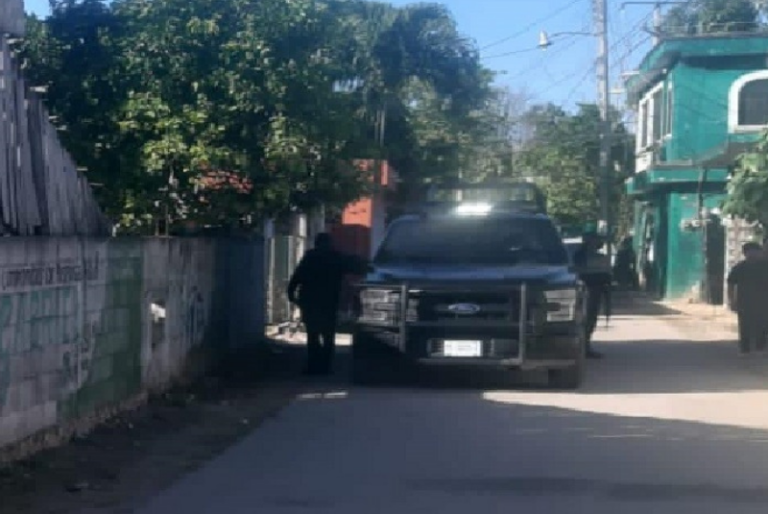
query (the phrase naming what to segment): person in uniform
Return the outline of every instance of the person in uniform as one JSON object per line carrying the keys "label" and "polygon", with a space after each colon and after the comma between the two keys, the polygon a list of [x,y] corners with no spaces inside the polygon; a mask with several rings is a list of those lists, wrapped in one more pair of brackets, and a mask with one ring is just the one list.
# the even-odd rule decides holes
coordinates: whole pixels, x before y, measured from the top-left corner
{"label": "person in uniform", "polygon": [[766,347],[766,338],[768,334],[768,326],[764,303],[765,292],[768,287],[768,259],[763,248],[757,242],[747,242],[742,247],[742,252],[744,259],[736,264],[729,273],[727,279],[727,295],[730,308],[737,314],[739,333],[739,355],[747,355],[754,351],[759,352],[764,352]]}
{"label": "person in uniform", "polygon": [[364,274],[367,269],[367,262],[356,257],[343,254],[334,249],[331,237],[326,233],[321,233],[316,236],[314,248],[307,251],[299,263],[290,280],[287,291],[289,301],[299,307],[307,336],[307,359],[306,374],[328,374],[332,372],[332,363],[335,351],[335,340],[339,305],[343,280],[346,275],[355,274]]}
{"label": "person in uniform", "polygon": [[619,287],[624,287],[630,290],[637,290],[639,286],[638,281],[638,276],[636,266],[636,255],[633,248],[633,238],[627,235],[622,241],[616,254],[616,259],[614,267],[614,276]]}
{"label": "person in uniform", "polygon": [[587,291],[586,306],[586,319],[587,357],[595,359],[603,356],[599,353],[592,348],[592,337],[597,325],[600,311],[605,297],[609,294],[612,283],[612,276],[610,263],[607,257],[599,252],[604,243],[598,233],[588,232],[582,236],[582,246],[574,253],[574,263],[580,278],[584,282]]}

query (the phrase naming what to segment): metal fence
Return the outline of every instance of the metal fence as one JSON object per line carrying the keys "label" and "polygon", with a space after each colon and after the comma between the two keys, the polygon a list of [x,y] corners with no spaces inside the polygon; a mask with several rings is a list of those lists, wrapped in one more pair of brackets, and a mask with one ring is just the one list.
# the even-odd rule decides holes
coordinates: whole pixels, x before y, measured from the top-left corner
{"label": "metal fence", "polygon": [[110,235],[111,225],[99,207],[86,180],[59,141],[56,129],[49,120],[49,116],[39,97],[26,84],[7,37],[0,37],[0,235]]}

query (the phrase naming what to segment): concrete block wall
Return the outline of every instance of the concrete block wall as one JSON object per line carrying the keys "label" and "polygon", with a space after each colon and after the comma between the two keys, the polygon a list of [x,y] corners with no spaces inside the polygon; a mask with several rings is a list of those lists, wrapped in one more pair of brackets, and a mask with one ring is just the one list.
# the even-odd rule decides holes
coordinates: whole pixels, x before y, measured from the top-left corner
{"label": "concrete block wall", "polygon": [[250,240],[162,239],[4,238],[0,240],[0,449],[43,433],[60,433],[65,437],[68,430],[85,427],[124,404],[139,401],[149,391],[164,387],[184,373],[191,356],[200,350],[250,342],[263,333],[263,243]]}

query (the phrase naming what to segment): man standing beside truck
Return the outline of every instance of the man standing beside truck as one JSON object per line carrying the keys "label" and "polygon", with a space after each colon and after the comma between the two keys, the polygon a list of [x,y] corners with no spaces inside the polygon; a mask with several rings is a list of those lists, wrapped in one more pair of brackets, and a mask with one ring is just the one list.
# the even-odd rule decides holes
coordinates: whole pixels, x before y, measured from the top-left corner
{"label": "man standing beside truck", "polygon": [[731,270],[727,278],[727,295],[730,308],[737,313],[739,333],[739,351],[740,355],[746,355],[754,351],[761,352],[765,350],[768,333],[768,326],[764,304],[764,298],[765,292],[768,287],[768,260],[763,249],[757,242],[747,242],[741,247],[744,259],[736,264]]}
{"label": "man standing beside truck", "polygon": [[580,278],[587,288],[586,315],[585,326],[587,342],[587,357],[594,359],[602,358],[601,354],[592,348],[592,337],[597,324],[601,307],[605,298],[609,295],[612,284],[611,266],[607,256],[600,253],[603,243],[600,236],[593,232],[583,234],[581,247],[574,253],[574,263]]}
{"label": "man standing beside truck", "polygon": [[367,262],[353,256],[343,254],[335,249],[330,234],[321,233],[316,236],[314,248],[308,251],[300,261],[290,280],[287,290],[289,301],[300,308],[307,335],[307,366],[304,373],[311,375],[331,374],[334,354],[338,311],[343,279],[346,275],[362,274],[367,271]]}

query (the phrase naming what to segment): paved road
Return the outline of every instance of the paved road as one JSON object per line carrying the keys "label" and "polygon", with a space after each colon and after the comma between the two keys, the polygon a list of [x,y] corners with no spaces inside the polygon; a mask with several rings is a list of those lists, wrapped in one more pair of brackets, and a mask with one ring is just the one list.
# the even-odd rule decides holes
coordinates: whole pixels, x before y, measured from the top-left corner
{"label": "paved road", "polygon": [[342,382],[319,385],[198,473],[189,476],[141,510],[139,514],[193,514],[314,513],[357,514],[561,512],[600,514],[768,513],[768,375],[760,369],[764,364],[739,361],[732,346],[716,340],[723,334],[648,316],[622,317],[598,336],[607,359],[590,364],[589,385],[579,394],[534,390],[372,389],[350,388]]}

